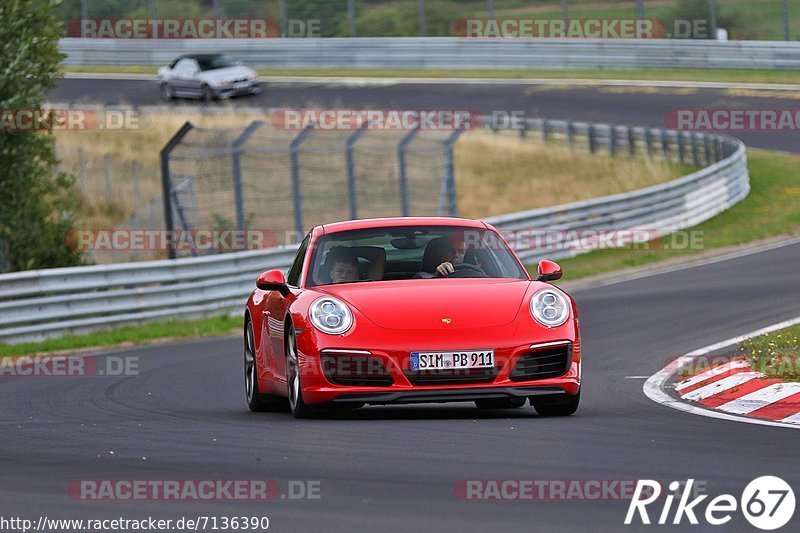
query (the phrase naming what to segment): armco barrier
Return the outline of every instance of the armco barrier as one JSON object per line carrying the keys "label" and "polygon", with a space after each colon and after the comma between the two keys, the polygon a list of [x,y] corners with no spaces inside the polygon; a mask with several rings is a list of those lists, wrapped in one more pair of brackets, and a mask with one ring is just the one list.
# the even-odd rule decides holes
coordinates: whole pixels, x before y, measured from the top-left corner
{"label": "armco barrier", "polygon": [[179,39],[154,40],[68,38],[60,40],[60,50],[67,55],[65,65],[167,65],[179,55],[189,53],[226,53],[254,67],[277,69],[359,68],[438,69],[561,69],[594,68],[629,69],[648,68],[751,69],[800,69],[800,42],[772,41],[731,41],[664,39],[625,40],[621,39],[480,39],[449,37],[432,38],[336,38],[314,39]]}
{"label": "armco barrier", "polygon": [[[241,252],[195,258],[31,271],[0,275],[0,342],[17,342],[167,318],[200,316],[214,313],[241,312],[245,300],[261,271],[275,268],[286,269],[293,261],[296,245],[264,250]],[[559,230],[557,234],[570,235],[569,231],[645,229],[653,235],[690,227],[710,218],[746,197],[749,191],[749,179],[744,144],[732,138],[713,134],[681,134],[674,131],[550,120],[531,119],[520,134],[541,136],[612,153],[664,152],[673,158],[701,159],[707,165],[697,172],[663,184],[631,192],[575,203],[494,217],[486,220],[504,232]],[[558,250],[517,250],[521,258],[530,263],[543,257],[558,258],[586,251],[565,241]]]}

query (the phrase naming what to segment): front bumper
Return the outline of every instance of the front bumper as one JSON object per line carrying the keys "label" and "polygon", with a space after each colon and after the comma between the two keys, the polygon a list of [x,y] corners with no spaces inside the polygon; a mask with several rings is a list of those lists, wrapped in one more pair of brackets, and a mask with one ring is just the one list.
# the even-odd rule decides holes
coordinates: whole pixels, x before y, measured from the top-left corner
{"label": "front bumper", "polygon": [[[301,342],[306,329],[298,340],[300,366],[304,400],[310,405],[329,402],[343,403],[396,404],[469,401],[499,398],[517,398],[538,395],[576,395],[580,389],[580,344],[575,337],[546,340],[495,348],[495,366],[490,369],[475,371],[435,371],[424,375],[410,371],[410,349],[393,347],[381,349],[350,349],[321,347],[315,342]],[[342,379],[340,374],[332,375],[331,368],[344,359],[344,366],[359,360],[360,374]],[[537,365],[548,371],[524,373]],[[455,349],[465,348],[449,341],[444,341]],[[555,351],[564,352],[560,358],[553,359]],[[484,341],[480,346],[489,347]],[[479,344],[470,342],[473,348]]]}
{"label": "front bumper", "polygon": [[257,94],[261,92],[261,82],[257,81],[250,82],[245,85],[230,84],[219,86],[213,89],[215,94],[215,97],[224,99],[236,96],[251,94]]}
{"label": "front bumper", "polygon": [[513,387],[450,388],[431,390],[414,390],[387,392],[351,392],[341,394],[333,398],[332,403],[337,404],[359,404],[366,403],[374,405],[424,403],[438,403],[471,401],[487,399],[497,399],[526,398],[530,396],[563,396],[567,394],[564,388],[557,386],[517,386]]}

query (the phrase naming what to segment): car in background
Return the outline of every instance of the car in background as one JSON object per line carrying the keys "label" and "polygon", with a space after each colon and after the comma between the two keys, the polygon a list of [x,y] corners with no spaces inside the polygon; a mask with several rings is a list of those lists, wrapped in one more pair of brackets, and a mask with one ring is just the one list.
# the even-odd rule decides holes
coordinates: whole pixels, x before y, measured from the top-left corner
{"label": "car in background", "polygon": [[570,295],[547,282],[561,278],[561,268],[552,261],[540,261],[536,280],[531,279],[526,269],[496,229],[481,221],[439,217],[405,217],[348,221],[317,226],[305,237],[286,276],[280,269],[262,273],[244,308],[244,378],[247,403],[252,411],[272,410],[286,404],[298,419],[339,407],[348,409],[371,405],[473,401],[478,408],[519,408],[528,402],[543,416],[571,416],[579,406],[581,379],[581,348],[577,309]]}
{"label": "car in background", "polygon": [[170,100],[176,97],[199,98],[205,101],[242,95],[260,93],[261,86],[255,71],[222,54],[193,54],[181,56],[174,60],[170,66],[159,68],[157,76],[163,100]]}

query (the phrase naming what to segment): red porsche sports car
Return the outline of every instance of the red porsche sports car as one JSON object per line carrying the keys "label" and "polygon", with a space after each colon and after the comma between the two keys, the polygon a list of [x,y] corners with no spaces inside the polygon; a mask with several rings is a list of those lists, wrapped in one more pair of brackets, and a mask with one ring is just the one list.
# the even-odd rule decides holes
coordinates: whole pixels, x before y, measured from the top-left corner
{"label": "red porsche sports car", "polygon": [[248,300],[244,318],[244,372],[247,403],[252,411],[271,410],[288,402],[291,412],[300,419],[337,406],[351,408],[377,404],[474,401],[479,408],[520,408],[528,400],[540,415],[569,415],[575,413],[580,399],[581,355],[577,308],[571,296],[546,282],[560,279],[562,272],[556,262],[540,261],[536,280],[532,280],[503,237],[488,223],[463,219],[426,217],[408,217],[349,221],[317,226],[305,237],[286,276],[278,269],[263,273]]}

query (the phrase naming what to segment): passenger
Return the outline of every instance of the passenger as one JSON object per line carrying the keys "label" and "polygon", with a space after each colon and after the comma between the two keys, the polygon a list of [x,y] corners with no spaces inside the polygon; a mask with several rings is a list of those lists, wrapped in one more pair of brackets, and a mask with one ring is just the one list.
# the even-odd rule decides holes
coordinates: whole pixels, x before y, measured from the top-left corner
{"label": "passenger", "polygon": [[346,250],[335,250],[334,256],[330,271],[330,278],[332,283],[354,282],[359,280],[359,269],[357,256]]}

